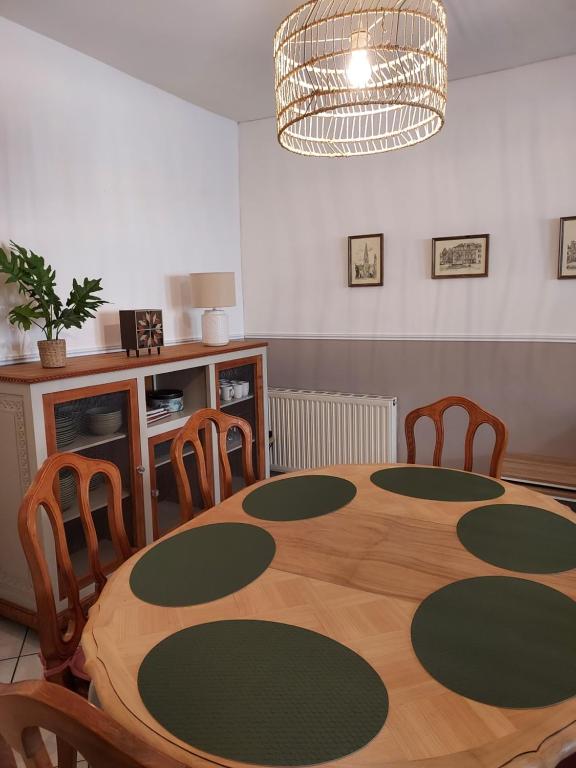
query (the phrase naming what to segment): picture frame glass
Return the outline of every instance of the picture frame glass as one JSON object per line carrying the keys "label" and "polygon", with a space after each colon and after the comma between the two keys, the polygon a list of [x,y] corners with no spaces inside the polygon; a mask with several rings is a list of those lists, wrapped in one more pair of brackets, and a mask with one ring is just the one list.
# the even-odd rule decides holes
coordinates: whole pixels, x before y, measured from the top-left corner
{"label": "picture frame glass", "polygon": [[432,274],[433,278],[464,277],[484,277],[488,275],[488,261],[489,235],[480,235],[472,236],[437,238],[433,240],[433,255]]}
{"label": "picture frame glass", "polygon": [[355,236],[349,238],[349,287],[366,286],[381,286],[383,282],[383,235],[369,235],[367,236]]}
{"label": "picture frame glass", "polygon": [[569,277],[576,278],[576,217],[562,219],[562,233],[560,249],[560,277]]}

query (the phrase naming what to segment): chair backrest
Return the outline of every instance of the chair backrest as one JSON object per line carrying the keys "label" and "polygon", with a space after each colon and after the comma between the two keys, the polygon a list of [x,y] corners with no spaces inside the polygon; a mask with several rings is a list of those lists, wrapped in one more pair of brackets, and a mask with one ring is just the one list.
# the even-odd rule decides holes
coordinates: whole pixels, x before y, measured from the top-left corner
{"label": "chair backrest", "polygon": [[171,448],[171,459],[176,478],[183,521],[190,520],[193,516],[193,498],[189,480],[184,461],[184,450],[187,443],[192,445],[195,455],[198,478],[203,503],[205,510],[214,506],[214,495],[209,479],[208,462],[212,457],[207,457],[200,435],[202,429],[207,435],[213,423],[217,433],[219,462],[221,470],[221,498],[225,499],[232,495],[232,474],[227,447],[227,435],[232,428],[237,428],[242,439],[242,463],[244,480],[248,486],[255,482],[252,457],[252,430],[249,423],[243,419],[208,408],[198,411],[191,417],[173,440]]}
{"label": "chair backrest", "polygon": [[[183,768],[182,764],[167,756],[158,753],[130,733],[100,710],[65,688],[41,681],[29,681],[10,685],[0,685],[0,767],[5,768],[17,768],[11,749],[22,757],[26,768],[50,768],[53,764],[48,754],[39,729],[44,729],[55,734],[60,739],[76,749],[93,768]],[[198,766],[207,764],[198,759]]]}
{"label": "chair backrest", "polygon": [[[98,596],[107,581],[99,555],[97,534],[90,506],[89,489],[92,478],[99,473],[105,476],[108,494],[108,524],[118,563],[126,560],[132,553],[124,527],[122,512],[122,492],[120,472],[111,462],[87,458],[73,453],[57,453],[47,459],[41,467],[21,503],[18,523],[21,542],[31,573],[37,605],[39,638],[46,671],[57,670],[76,653],[86,620],[81,598],[79,582],[72,565],[59,498],[60,491],[59,480],[61,469],[70,469],[75,476],[79,514],[88,550],[89,571]],[[48,517],[54,538],[56,558],[62,592],[69,602],[64,616],[59,616],[47,559],[39,532],[39,508],[44,509]]]}
{"label": "chair backrest", "polygon": [[464,471],[472,471],[473,465],[473,445],[475,436],[478,429],[482,424],[489,424],[495,431],[495,442],[490,465],[490,475],[499,479],[501,472],[501,467],[508,440],[508,430],[504,422],[495,416],[481,408],[478,404],[464,397],[452,396],[440,400],[434,403],[417,409],[408,414],[405,421],[405,429],[407,445],[407,463],[414,464],[416,460],[415,424],[421,417],[428,417],[434,422],[436,438],[433,460],[433,466],[441,466],[444,443],[444,414],[449,408],[457,406],[463,408],[468,414],[468,427],[466,432],[464,466]]}

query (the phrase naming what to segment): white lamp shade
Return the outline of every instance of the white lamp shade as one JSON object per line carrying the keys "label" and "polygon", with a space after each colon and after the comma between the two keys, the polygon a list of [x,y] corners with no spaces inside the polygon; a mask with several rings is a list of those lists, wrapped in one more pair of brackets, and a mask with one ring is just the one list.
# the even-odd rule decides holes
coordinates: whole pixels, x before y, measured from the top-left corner
{"label": "white lamp shade", "polygon": [[230,307],[236,305],[235,284],[235,274],[232,272],[213,272],[209,273],[193,273],[190,275],[191,281],[191,306],[202,308],[213,308]]}

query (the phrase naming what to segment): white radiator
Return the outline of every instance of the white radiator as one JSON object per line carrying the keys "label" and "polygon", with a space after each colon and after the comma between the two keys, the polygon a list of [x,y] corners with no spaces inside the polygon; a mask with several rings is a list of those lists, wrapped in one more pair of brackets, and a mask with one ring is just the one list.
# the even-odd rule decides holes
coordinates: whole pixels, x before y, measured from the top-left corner
{"label": "white radiator", "polygon": [[270,423],[273,439],[271,450],[271,470],[280,472],[321,467],[336,464],[395,463],[397,455],[397,398],[270,388],[269,393]]}

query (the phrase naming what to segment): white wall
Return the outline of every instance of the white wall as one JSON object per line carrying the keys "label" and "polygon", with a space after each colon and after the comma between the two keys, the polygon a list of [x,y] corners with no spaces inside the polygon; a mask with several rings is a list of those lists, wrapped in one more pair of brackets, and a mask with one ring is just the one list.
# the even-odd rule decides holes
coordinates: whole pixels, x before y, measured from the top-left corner
{"label": "white wall", "polygon": [[[240,259],[238,172],[238,128],[236,123],[200,109],[26,29],[0,18],[0,47],[3,63],[0,69],[0,243],[13,240],[42,254],[57,270],[60,290],[67,294],[73,277],[103,277],[104,297],[112,303],[80,331],[67,332],[69,349],[85,350],[119,345],[117,309],[163,307],[167,341],[199,336],[199,312],[187,308],[186,276],[193,271],[237,271],[238,308],[231,310],[231,331],[235,336],[243,333]],[[25,335],[9,327],[4,319],[16,296],[0,288],[0,359],[7,360],[35,352],[35,335]]]}
{"label": "white wall", "polygon": [[[240,125],[242,240],[246,333],[259,336],[333,336],[377,338],[476,338],[543,339],[576,341],[576,281],[557,281],[559,217],[576,215],[576,57],[568,57],[526,67],[451,83],[446,126],[439,136],[415,148],[373,157],[339,160],[301,158],[278,147],[273,119]],[[490,275],[488,279],[430,280],[431,237],[491,233]],[[348,289],[347,285],[347,236],[375,232],[385,233],[384,288]]]}

